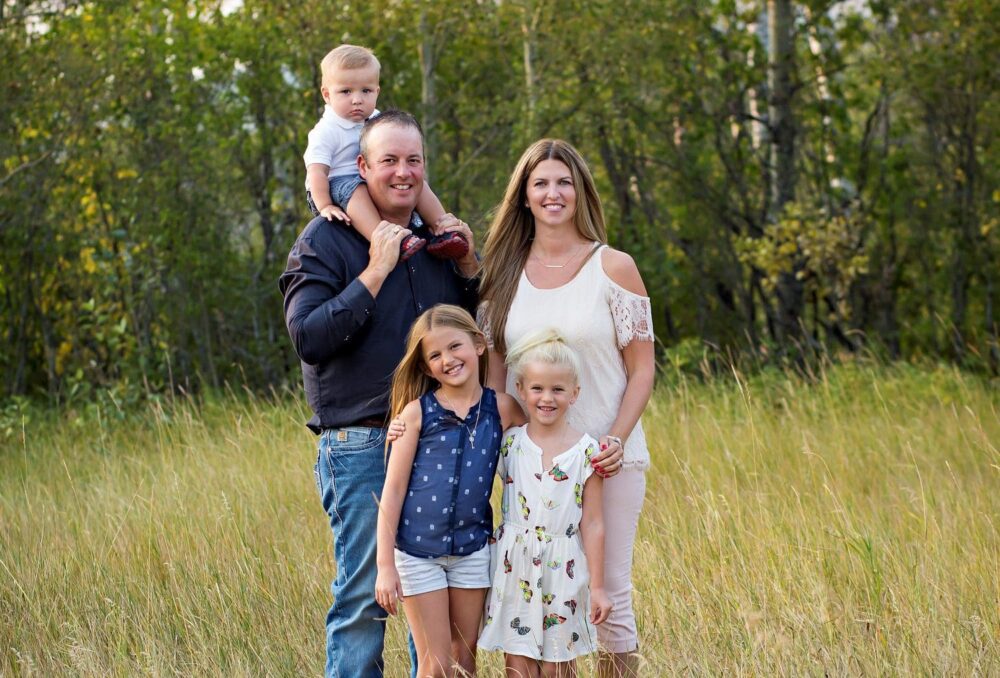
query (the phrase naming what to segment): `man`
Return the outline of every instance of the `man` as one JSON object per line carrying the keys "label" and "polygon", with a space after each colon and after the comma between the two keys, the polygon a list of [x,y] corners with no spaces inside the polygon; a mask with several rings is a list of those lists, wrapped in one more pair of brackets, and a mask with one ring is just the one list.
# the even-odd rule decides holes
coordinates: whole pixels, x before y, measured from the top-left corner
{"label": "man", "polygon": [[359,170],[382,220],[369,243],[353,229],[318,216],[302,231],[290,252],[286,269],[279,281],[289,334],[302,364],[305,391],[314,415],[307,424],[319,437],[315,479],[333,531],[337,574],[331,588],[335,599],[326,619],[327,641],[326,676],[381,678],[385,613],[374,600],[377,505],[384,479],[384,449],[391,374],[402,356],[406,334],[416,316],[437,303],[458,304],[473,313],[478,299],[478,269],[471,229],[453,216],[441,221],[439,230],[460,232],[469,242],[469,254],[454,262],[437,259],[422,251],[399,264],[400,241],[412,232],[428,237],[414,210],[424,185],[423,137],[418,122],[410,114],[390,110],[367,122],[361,134]]}

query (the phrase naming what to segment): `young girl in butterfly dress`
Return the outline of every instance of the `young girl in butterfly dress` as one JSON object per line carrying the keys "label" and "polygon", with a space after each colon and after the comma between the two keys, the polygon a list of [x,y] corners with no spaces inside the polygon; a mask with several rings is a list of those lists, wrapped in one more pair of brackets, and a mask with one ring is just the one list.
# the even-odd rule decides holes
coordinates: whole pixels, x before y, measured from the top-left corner
{"label": "young girl in butterfly dress", "polygon": [[555,330],[549,329],[530,335],[508,351],[507,364],[516,376],[516,388],[528,416],[528,424],[504,432],[497,472],[503,480],[502,523],[496,531],[492,588],[487,597],[486,617],[478,645],[485,649],[503,649],[508,677],[575,675],[575,657],[597,651],[596,628],[610,614],[612,605],[604,587],[604,531],[602,513],[602,480],[590,463],[599,446],[593,438],[570,427],[565,415],[578,396],[578,357]]}
{"label": "young girl in butterfly dress", "polygon": [[396,614],[401,601],[415,644],[419,676],[475,675],[477,639],[481,623],[485,594],[490,584],[490,551],[488,543],[493,527],[490,498],[503,428],[524,422],[524,413],[513,398],[484,387],[488,362],[485,337],[467,312],[456,306],[438,305],[419,316],[411,328],[404,356],[394,376],[389,407],[401,425],[389,451],[378,522],[376,600],[389,614]]}

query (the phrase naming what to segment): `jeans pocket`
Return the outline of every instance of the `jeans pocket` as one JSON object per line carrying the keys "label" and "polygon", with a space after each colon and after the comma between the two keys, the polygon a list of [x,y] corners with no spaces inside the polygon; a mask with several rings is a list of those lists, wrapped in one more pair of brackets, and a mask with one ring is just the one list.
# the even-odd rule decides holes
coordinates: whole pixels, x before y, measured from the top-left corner
{"label": "jeans pocket", "polygon": [[334,457],[372,451],[377,448],[384,448],[387,430],[379,428],[355,427],[347,427],[339,429],[332,429],[323,433],[326,440],[325,447],[329,456]]}

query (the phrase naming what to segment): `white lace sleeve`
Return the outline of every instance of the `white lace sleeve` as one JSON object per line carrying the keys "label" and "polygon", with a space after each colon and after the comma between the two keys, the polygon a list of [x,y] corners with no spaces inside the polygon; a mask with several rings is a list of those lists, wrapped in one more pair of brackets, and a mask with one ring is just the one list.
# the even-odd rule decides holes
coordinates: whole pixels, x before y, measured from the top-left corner
{"label": "white lace sleeve", "polygon": [[614,322],[618,346],[622,350],[634,340],[643,341],[654,341],[651,307],[649,297],[643,297],[627,290],[609,280],[608,288],[610,309]]}
{"label": "white lace sleeve", "polygon": [[494,343],[492,337],[492,331],[487,311],[487,302],[483,302],[478,307],[476,317],[477,324],[484,333],[486,338],[487,346],[490,350],[494,350]]}

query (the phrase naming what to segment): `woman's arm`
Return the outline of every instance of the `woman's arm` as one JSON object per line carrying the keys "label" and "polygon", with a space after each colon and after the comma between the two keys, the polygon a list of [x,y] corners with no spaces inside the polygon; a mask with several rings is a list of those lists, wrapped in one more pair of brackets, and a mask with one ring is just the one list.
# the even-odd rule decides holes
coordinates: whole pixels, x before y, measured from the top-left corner
{"label": "woman's arm", "polygon": [[[594,459],[607,477],[621,470],[621,462],[624,452],[615,439],[620,439],[624,445],[642,414],[651,396],[655,375],[654,342],[643,338],[634,338],[621,350],[627,376],[626,387],[616,417],[609,430],[600,440],[602,450]],[[631,293],[645,297],[647,293],[640,274],[632,258],[624,252],[608,250],[602,260],[605,271],[613,282]]]}
{"label": "woman's arm", "polygon": [[604,531],[602,499],[603,491],[603,479],[595,472],[586,481],[583,492],[583,513],[580,525],[581,537],[590,575],[590,621],[595,624],[599,624],[606,620],[610,614],[613,606],[606,592],[604,584]]}
{"label": "woman's arm", "polygon": [[403,501],[406,494],[421,427],[421,408],[418,400],[413,400],[402,410],[401,417],[406,424],[406,431],[393,443],[387,466],[385,482],[380,503],[377,525],[377,566],[378,570],[375,591],[376,600],[389,614],[397,614],[397,600],[403,595],[394,559],[394,547]]}

